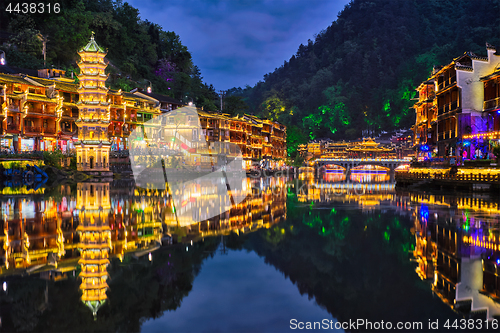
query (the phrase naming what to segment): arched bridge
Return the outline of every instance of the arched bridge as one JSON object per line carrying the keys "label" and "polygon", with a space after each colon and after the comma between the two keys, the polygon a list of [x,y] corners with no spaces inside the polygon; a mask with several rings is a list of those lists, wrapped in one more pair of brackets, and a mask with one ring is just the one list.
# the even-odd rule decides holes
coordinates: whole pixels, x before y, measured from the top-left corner
{"label": "arched bridge", "polygon": [[316,169],[318,169],[325,165],[332,164],[344,167],[347,170],[360,165],[377,165],[389,168],[393,170],[398,166],[402,164],[406,164],[410,163],[410,161],[402,159],[378,158],[380,159],[362,159],[336,158],[319,158],[314,161]]}

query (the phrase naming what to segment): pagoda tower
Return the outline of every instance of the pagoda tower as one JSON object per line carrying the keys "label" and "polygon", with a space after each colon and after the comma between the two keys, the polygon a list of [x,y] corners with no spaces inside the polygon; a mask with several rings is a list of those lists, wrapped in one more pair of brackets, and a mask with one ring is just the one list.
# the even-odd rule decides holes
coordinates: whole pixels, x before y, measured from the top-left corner
{"label": "pagoda tower", "polygon": [[108,76],[104,73],[107,66],[104,59],[107,53],[94,41],[94,34],[93,32],[89,43],[78,52],[82,60],[78,64],[80,69],[78,90],[79,96],[78,106],[79,112],[79,117],[75,122],[78,127],[78,139],[75,143],[77,158],[77,170],[82,171],[109,171],[109,156],[111,144],[108,138],[108,128],[110,121],[110,115],[109,111],[110,105],[106,100],[108,90],[105,85]]}
{"label": "pagoda tower", "polygon": [[80,237],[80,242],[78,246],[80,253],[80,258],[78,263],[81,265],[81,271],[79,275],[82,280],[80,287],[82,291],[81,301],[91,309],[95,319],[98,310],[105,302],[107,298],[106,292],[108,288],[107,279],[108,278],[107,267],[109,263],[109,255],[111,248],[111,235],[108,218],[111,208],[109,196],[109,183],[77,183],[77,207],[79,210],[79,223],[77,230]]}

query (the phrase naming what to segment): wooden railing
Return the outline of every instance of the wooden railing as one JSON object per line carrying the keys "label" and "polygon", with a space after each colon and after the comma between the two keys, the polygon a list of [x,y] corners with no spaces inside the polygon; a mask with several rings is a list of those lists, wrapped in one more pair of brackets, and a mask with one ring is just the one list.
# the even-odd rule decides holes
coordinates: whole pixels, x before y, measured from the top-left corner
{"label": "wooden railing", "polygon": [[427,173],[415,173],[401,172],[397,172],[396,175],[397,178],[401,177],[402,178],[418,180],[445,180],[456,181],[479,182],[483,182],[487,183],[496,182],[500,182],[500,174],[482,173],[473,174],[471,173],[459,173],[455,174],[443,173],[437,173],[433,174]]}
{"label": "wooden railing", "polygon": [[39,133],[41,132],[41,128],[40,127],[30,126],[25,126],[25,132],[35,133]]}
{"label": "wooden railing", "polygon": [[500,106],[500,97],[497,97],[497,98],[486,101],[484,101],[483,108],[483,110],[486,110],[498,107]]}

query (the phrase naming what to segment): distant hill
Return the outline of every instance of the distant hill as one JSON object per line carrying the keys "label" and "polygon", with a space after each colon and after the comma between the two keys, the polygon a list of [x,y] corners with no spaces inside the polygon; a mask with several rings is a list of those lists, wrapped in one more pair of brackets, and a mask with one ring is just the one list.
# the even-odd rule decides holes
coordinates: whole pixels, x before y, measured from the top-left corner
{"label": "distant hill", "polygon": [[230,94],[243,97],[254,113],[278,120],[288,125],[290,139],[297,141],[323,137],[338,139],[351,139],[361,136],[363,129],[375,132],[413,125],[415,117],[412,108],[416,87],[428,77],[434,65],[444,65],[467,51],[485,55],[485,42],[500,46],[500,1],[496,0],[413,0],[354,0],[340,12],[336,21],[315,36],[315,40],[299,46],[297,53],[273,72],[265,75],[263,80],[253,87],[230,89]]}

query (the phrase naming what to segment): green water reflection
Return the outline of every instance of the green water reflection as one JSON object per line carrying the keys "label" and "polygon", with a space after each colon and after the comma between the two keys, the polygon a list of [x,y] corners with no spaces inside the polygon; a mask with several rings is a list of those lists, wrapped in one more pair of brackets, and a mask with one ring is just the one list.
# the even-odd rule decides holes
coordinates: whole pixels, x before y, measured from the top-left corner
{"label": "green water reflection", "polygon": [[[2,326],[8,330],[61,331],[140,331],[143,320],[160,318],[165,311],[180,308],[183,298],[189,297],[193,283],[205,260],[221,253],[220,249],[253,251],[295,283],[299,293],[307,295],[340,321],[361,318],[371,321],[420,321],[426,327],[428,320],[466,318],[495,318],[500,308],[497,298],[500,293],[496,261],[500,255],[499,212],[497,199],[485,197],[422,194],[396,191],[393,184],[321,183],[280,178],[249,180],[253,191],[248,199],[228,212],[207,221],[189,223],[176,219],[169,197],[163,192],[141,190],[126,183],[104,184],[78,184],[73,187],[66,186],[42,195],[1,197],[4,235],[1,239],[2,278],[7,284],[7,291],[2,294],[1,306]],[[101,270],[86,269],[87,275],[82,273],[82,268],[94,265]],[[92,250],[88,257],[81,255],[86,247]],[[214,200],[207,196],[200,208]],[[201,197],[208,194],[200,187]]]}

